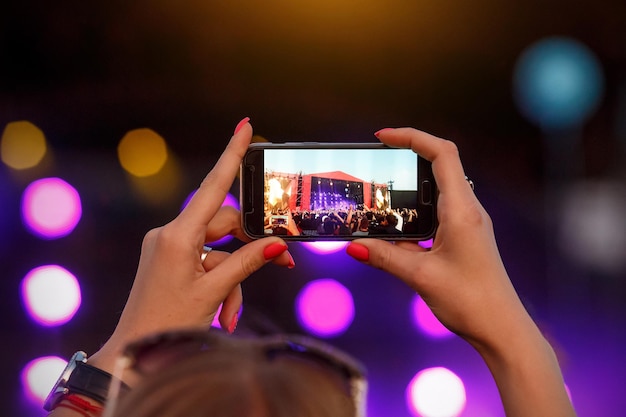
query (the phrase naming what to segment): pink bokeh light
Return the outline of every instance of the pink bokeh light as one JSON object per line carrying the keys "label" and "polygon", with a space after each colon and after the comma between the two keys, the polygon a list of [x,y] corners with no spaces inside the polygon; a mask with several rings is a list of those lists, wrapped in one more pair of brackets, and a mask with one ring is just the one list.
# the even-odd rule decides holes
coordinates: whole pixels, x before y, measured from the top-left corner
{"label": "pink bokeh light", "polygon": [[306,249],[314,253],[319,254],[328,254],[337,252],[343,249],[347,246],[348,242],[320,241],[315,242],[304,242],[303,245]]}
{"label": "pink bokeh light", "polygon": [[[240,209],[239,203],[237,198],[232,195],[233,194],[228,193],[225,198],[221,206],[228,206],[233,207],[238,210]],[[224,245],[228,243],[233,239],[233,235],[227,235],[217,240],[212,242],[205,242],[210,246],[220,246]],[[184,201],[181,207],[181,211],[185,208],[191,199],[195,194],[197,190],[192,191]]]}
{"label": "pink bokeh light", "polygon": [[296,314],[301,326],[314,335],[322,337],[330,337],[339,335],[346,331],[354,319],[355,309],[352,295],[346,287],[332,279],[319,279],[309,283],[301,290],[296,299]]}
{"label": "pink bokeh light", "polygon": [[422,241],[419,242],[419,245],[423,247],[428,249],[432,248],[434,240],[433,238],[430,239]]}
{"label": "pink bokeh light", "polygon": [[81,292],[79,284],[75,276],[61,266],[55,265],[46,265],[31,270],[24,278],[21,285],[21,295],[26,311],[33,320],[41,325],[50,327],[64,324],[73,318],[81,303]]}
{"label": "pink bokeh light", "polygon": [[441,339],[453,337],[455,335],[443,325],[432,312],[431,310],[421,297],[415,295],[412,302],[411,307],[413,321],[418,329],[425,335],[434,339]]}
{"label": "pink bokeh light", "polygon": [[82,215],[82,209],[80,197],[75,188],[60,178],[44,178],[31,183],[23,193],[21,209],[23,222],[31,232],[45,239],[53,239],[62,237],[71,233],[79,222]]}

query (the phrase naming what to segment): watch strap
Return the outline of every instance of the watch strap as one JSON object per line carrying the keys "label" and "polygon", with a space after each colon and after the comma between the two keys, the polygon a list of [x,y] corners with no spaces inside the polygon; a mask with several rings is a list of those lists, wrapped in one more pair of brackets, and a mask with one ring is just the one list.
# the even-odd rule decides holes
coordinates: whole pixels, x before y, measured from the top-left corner
{"label": "watch strap", "polygon": [[[48,411],[52,411],[67,396],[73,394],[78,394],[104,404],[107,398],[109,389],[112,381],[114,377],[107,372],[86,363],[86,355],[82,352],[77,352],[68,364],[68,366],[64,372],[70,372],[69,377],[62,375],[46,400],[43,408]],[[125,383],[121,382],[120,389],[123,393],[131,390]],[[79,353],[83,355],[79,357],[75,356]]]}
{"label": "watch strap", "polygon": [[83,362],[77,362],[76,367],[68,379],[67,386],[69,393],[79,394],[85,396],[101,403],[105,403],[112,380],[112,375],[100,369]]}

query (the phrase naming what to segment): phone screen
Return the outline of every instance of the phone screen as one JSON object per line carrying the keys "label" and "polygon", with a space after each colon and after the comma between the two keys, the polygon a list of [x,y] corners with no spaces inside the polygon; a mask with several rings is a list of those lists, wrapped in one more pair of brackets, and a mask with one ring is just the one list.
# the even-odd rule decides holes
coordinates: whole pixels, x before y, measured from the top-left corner
{"label": "phone screen", "polygon": [[[248,164],[253,165],[255,190],[251,199],[253,208],[244,204],[244,226],[255,236],[279,235],[300,240],[346,240],[366,236],[389,238],[426,238],[433,229],[433,197],[429,194],[426,200],[418,184],[432,183],[430,164],[410,150],[384,147],[333,147],[327,148],[287,147],[273,146],[255,152],[256,158],[246,158]],[[420,170],[420,164],[425,164],[425,169]],[[428,173],[420,178],[420,172]],[[242,192],[246,193],[246,187],[242,187]]]}

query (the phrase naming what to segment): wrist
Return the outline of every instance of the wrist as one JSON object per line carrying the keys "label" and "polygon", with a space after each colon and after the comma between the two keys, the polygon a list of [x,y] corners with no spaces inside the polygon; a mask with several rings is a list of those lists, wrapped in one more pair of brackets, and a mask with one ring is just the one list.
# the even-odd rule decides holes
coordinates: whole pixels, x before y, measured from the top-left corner
{"label": "wrist", "polygon": [[52,417],[58,415],[73,415],[85,417],[96,417],[101,415],[103,411],[103,404],[88,397],[78,394],[69,394],[62,398],[55,407],[49,416]]}
{"label": "wrist", "polygon": [[575,416],[575,412],[569,399],[559,364],[553,348],[542,334],[529,316],[526,323],[519,323],[517,328],[513,331],[503,335],[499,344],[473,344],[486,363],[492,374],[500,392],[506,415],[549,415],[553,417],[568,417]]}
{"label": "wrist", "polygon": [[[98,368],[115,376],[116,361],[121,356],[124,345],[119,345],[114,343],[110,340],[102,346],[102,348],[91,356],[87,361],[89,365]],[[124,372],[124,379],[122,382],[129,387],[133,387],[136,383],[139,377],[133,372],[129,370]]]}
{"label": "wrist", "polygon": [[[111,373],[87,363],[87,357],[84,352],[78,351],[71,358],[51,390],[44,404],[44,410],[52,411],[60,407],[84,415],[99,414],[102,405],[107,400],[109,388],[113,379]],[[129,388],[122,384],[124,391]]]}

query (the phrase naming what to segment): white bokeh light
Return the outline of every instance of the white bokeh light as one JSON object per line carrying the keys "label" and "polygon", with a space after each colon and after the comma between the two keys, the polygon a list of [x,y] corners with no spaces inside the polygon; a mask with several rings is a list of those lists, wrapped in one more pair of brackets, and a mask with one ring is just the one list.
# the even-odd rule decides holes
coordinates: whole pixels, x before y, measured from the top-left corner
{"label": "white bokeh light", "polygon": [[64,268],[57,265],[45,265],[32,270],[23,278],[21,291],[23,302],[27,311],[33,320],[45,326],[58,326],[71,320],[81,304],[81,290],[76,277]]}
{"label": "white bokeh light", "polygon": [[55,356],[48,356],[35,359],[30,362],[23,368],[21,376],[23,388],[27,398],[33,402],[42,405],[55,383],[57,379],[67,364],[67,361]]}
{"label": "white bokeh light", "polygon": [[458,376],[446,368],[440,367],[436,367],[423,370],[414,376],[407,388],[406,395],[407,406],[413,415],[419,417],[454,417],[459,416],[464,409],[466,404],[466,396],[464,384]]}

